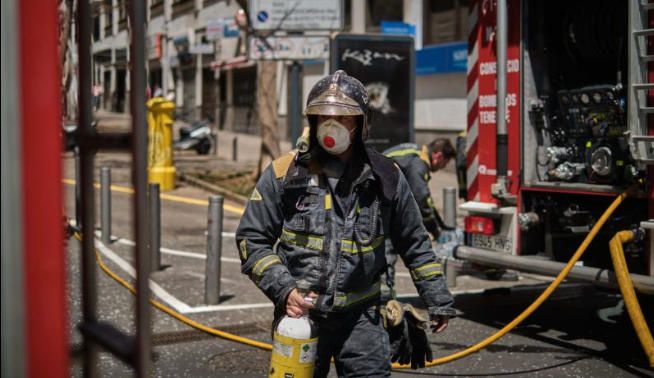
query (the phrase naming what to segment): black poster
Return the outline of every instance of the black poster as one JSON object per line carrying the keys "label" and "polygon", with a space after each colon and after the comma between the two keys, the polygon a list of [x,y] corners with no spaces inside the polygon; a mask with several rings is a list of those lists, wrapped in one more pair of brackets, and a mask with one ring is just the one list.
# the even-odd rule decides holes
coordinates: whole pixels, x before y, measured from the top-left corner
{"label": "black poster", "polygon": [[362,82],[367,88],[370,98],[371,117],[369,121],[371,125],[367,143],[380,152],[392,146],[402,143],[414,141],[414,96],[415,80],[414,41],[412,37],[404,36],[339,34],[332,40],[331,63],[331,72],[341,69]]}

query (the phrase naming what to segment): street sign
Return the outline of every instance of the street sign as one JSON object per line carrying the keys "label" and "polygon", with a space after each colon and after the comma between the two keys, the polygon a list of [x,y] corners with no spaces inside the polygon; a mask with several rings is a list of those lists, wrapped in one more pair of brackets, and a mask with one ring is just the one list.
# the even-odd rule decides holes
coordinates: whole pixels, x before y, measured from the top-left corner
{"label": "street sign", "polygon": [[466,72],[467,68],[467,59],[468,57],[467,42],[456,42],[432,46],[427,46],[416,52],[416,75],[429,75],[441,73],[462,72]]}
{"label": "street sign", "polygon": [[214,52],[214,46],[213,44],[201,43],[203,44],[198,44],[191,46],[189,52],[192,54],[213,54]]}
{"label": "street sign", "polygon": [[382,34],[401,35],[410,35],[415,37],[416,29],[415,25],[407,23],[395,21],[381,21],[380,28]]}
{"label": "street sign", "polygon": [[214,41],[219,39],[223,37],[224,19],[215,19],[208,22],[206,26],[205,34],[205,38],[209,41]]}
{"label": "street sign", "polygon": [[250,23],[253,29],[258,31],[273,30],[296,31],[329,30],[341,30],[343,26],[343,0],[280,0],[276,1],[264,0],[249,0]]}
{"label": "street sign", "polygon": [[264,38],[250,37],[249,50],[250,59],[255,60],[325,60],[329,58],[330,48],[330,44],[329,37],[280,36]]}
{"label": "street sign", "polygon": [[341,69],[362,82],[366,87],[369,93],[371,113],[371,128],[367,143],[380,152],[392,146],[414,140],[415,57],[414,52],[414,39],[408,36],[339,34],[334,39],[331,52],[331,72]]}

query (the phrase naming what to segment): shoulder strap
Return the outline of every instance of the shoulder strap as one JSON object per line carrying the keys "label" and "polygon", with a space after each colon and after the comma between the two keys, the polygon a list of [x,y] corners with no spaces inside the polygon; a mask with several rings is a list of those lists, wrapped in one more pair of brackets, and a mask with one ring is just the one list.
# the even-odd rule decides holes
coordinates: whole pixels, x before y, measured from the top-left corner
{"label": "shoulder strap", "polygon": [[419,155],[420,152],[417,145],[413,143],[404,143],[399,145],[392,147],[384,151],[383,154],[388,157],[399,157],[409,155]]}
{"label": "shoulder strap", "polygon": [[428,167],[431,167],[431,158],[429,150],[430,149],[426,146],[428,145],[423,145],[419,155],[420,159],[426,163]]}
{"label": "shoulder strap", "polygon": [[297,150],[294,149],[278,158],[273,161],[272,164],[275,176],[278,179],[285,177],[290,167],[294,160],[297,153]]}

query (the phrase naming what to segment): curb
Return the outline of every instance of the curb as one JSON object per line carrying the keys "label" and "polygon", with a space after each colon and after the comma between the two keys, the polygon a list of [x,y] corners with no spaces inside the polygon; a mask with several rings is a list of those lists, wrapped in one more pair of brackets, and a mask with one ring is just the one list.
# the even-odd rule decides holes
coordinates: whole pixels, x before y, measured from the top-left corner
{"label": "curb", "polygon": [[221,195],[226,198],[239,204],[244,206],[248,203],[248,198],[239,194],[238,194],[226,189],[210,183],[206,181],[192,176],[184,173],[179,173],[178,176],[179,179],[193,186],[195,186],[215,194]]}

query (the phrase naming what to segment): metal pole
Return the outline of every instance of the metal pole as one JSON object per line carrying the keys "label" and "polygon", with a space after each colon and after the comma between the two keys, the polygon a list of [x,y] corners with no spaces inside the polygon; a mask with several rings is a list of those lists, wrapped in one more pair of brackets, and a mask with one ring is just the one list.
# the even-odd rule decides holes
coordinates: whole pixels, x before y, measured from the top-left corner
{"label": "metal pole", "polygon": [[211,196],[209,200],[208,221],[207,254],[205,273],[205,302],[208,304],[218,304],[220,301],[220,284],[221,262],[223,214],[223,196]]}
{"label": "metal pole", "polygon": [[75,208],[76,226],[78,230],[81,228],[81,192],[81,174],[80,151],[80,147],[75,145],[74,149],[75,163]]}
{"label": "metal pole", "polygon": [[453,257],[448,257],[445,261],[445,271],[446,283],[449,289],[456,286],[456,279],[458,275],[459,269]]}
{"label": "metal pole", "polygon": [[147,222],[147,133],[145,109],[146,80],[145,69],[146,62],[145,51],[145,38],[146,34],[145,23],[145,1],[129,1],[131,34],[130,55],[130,90],[130,107],[132,115],[132,159],[133,165],[132,178],[134,190],[134,220],[136,267],[137,271],[136,282],[137,295],[136,308],[136,346],[135,367],[137,376],[142,377],[150,376],[152,362],[151,357],[152,350],[151,339],[150,291],[149,286],[150,258],[147,247],[149,240],[149,230]]}
{"label": "metal pole", "polygon": [[232,159],[233,161],[237,161],[238,153],[238,138],[235,136],[232,141]]}
{"label": "metal pole", "polygon": [[[0,151],[2,166],[0,171],[2,212],[0,214],[1,225],[0,229],[1,261],[1,325],[2,333],[0,337],[2,346],[1,377],[26,377],[28,369],[26,363],[29,359],[26,352],[28,318],[24,315],[27,301],[25,284],[26,268],[24,247],[23,220],[25,219],[23,202],[25,198],[22,169],[28,169],[23,164],[21,136],[22,129],[20,105],[22,101],[20,94],[22,81],[19,75],[20,69],[19,54],[2,53],[0,60],[2,102],[0,106]],[[0,5],[1,30],[0,37],[4,51],[19,51],[19,26],[22,21],[19,16],[20,0],[3,0]]]}
{"label": "metal pole", "polygon": [[[78,73],[79,77],[78,102],[79,115],[77,132],[80,149],[80,163],[79,178],[81,205],[80,203],[82,243],[81,257],[82,275],[82,300],[83,322],[90,325],[97,321],[97,284],[94,242],[95,212],[94,173],[94,147],[88,142],[93,134],[92,124],[91,91],[91,35],[92,31],[91,18],[91,11],[89,1],[81,0],[77,2],[78,32]],[[89,337],[84,336],[84,357],[83,376],[88,377],[94,377],[98,375],[98,346]]]}
{"label": "metal pole", "polygon": [[108,244],[111,242],[111,169],[107,167],[102,167],[100,172],[101,186],[100,198],[101,202],[101,235],[103,243]]}
{"label": "metal pole", "polygon": [[444,187],[443,190],[443,202],[444,222],[447,226],[452,227],[456,227],[456,188],[452,187]]}
{"label": "metal pole", "polygon": [[151,272],[161,270],[161,216],[160,187],[159,183],[151,183],[149,186],[150,234]]}
{"label": "metal pole", "polygon": [[508,33],[507,12],[507,0],[497,0],[497,25],[496,29],[497,67],[497,97],[496,101],[497,107],[496,113],[497,131],[497,176],[504,180],[507,172],[507,141],[506,105],[507,85],[507,37]]}
{"label": "metal pole", "polygon": [[290,133],[291,144],[294,145],[299,137],[301,129],[301,113],[302,109],[301,88],[301,65],[295,60],[290,67],[289,97],[288,118],[288,126]]}
{"label": "metal pole", "polygon": [[[565,263],[533,258],[529,258],[477,248],[466,246],[459,246],[455,251],[455,257],[475,263],[479,264],[518,270],[532,273],[556,276],[565,267]],[[568,275],[566,279],[575,280],[588,281],[601,286],[615,288],[617,287],[614,273],[610,270],[592,267],[582,266],[574,266]],[[632,273],[630,276],[636,289],[645,293],[650,294],[654,293],[654,278],[645,275]]]}

